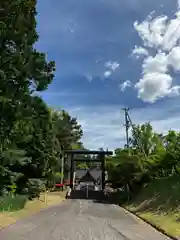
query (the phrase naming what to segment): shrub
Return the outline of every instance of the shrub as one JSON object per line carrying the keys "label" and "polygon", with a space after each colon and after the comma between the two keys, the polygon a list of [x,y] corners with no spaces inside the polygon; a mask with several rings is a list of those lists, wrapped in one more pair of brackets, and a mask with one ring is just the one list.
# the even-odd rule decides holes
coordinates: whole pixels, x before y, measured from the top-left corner
{"label": "shrub", "polygon": [[45,184],[43,180],[39,179],[29,179],[27,185],[26,192],[28,192],[24,194],[28,194],[30,200],[31,199],[32,199],[40,196],[40,192],[41,192],[45,190]]}
{"label": "shrub", "polygon": [[58,172],[54,174],[54,180],[55,184],[56,184],[61,182],[61,173]]}
{"label": "shrub", "polygon": [[15,196],[11,195],[7,195],[9,196],[0,197],[0,212],[7,211],[16,211],[21,209],[24,208],[25,205],[27,201],[27,196],[23,195],[17,195]]}

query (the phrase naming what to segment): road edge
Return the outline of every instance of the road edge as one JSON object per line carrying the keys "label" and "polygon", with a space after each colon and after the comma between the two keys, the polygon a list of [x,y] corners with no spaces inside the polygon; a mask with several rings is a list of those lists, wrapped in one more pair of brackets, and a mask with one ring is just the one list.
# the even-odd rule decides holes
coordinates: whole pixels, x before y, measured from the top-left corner
{"label": "road edge", "polygon": [[166,232],[165,230],[155,224],[144,218],[140,216],[136,213],[128,209],[121,205],[118,205],[121,207],[126,211],[133,215],[140,220],[141,220],[149,225],[161,233],[173,240],[180,240],[180,238],[175,237]]}

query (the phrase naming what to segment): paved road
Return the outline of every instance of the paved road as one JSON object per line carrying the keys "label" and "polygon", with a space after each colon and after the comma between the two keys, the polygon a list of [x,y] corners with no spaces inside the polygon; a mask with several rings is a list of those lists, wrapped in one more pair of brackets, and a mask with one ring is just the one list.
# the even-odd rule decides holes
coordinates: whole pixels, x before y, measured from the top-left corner
{"label": "paved road", "polygon": [[95,203],[93,201],[79,200],[67,200],[59,206],[53,207],[43,211],[34,216],[28,218],[0,231],[0,239],[5,240],[77,240],[146,240],[168,240],[168,238],[161,234],[145,223],[139,220],[121,208],[114,205]]}

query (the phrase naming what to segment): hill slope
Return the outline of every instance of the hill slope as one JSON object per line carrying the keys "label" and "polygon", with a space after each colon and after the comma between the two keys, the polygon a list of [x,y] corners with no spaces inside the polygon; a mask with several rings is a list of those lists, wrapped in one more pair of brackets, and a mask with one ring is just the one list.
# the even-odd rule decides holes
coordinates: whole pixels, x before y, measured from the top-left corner
{"label": "hill slope", "polygon": [[173,177],[157,179],[147,185],[139,194],[134,201],[127,205],[125,207],[155,225],[161,228],[171,235],[175,237],[180,237],[180,176],[175,176]]}

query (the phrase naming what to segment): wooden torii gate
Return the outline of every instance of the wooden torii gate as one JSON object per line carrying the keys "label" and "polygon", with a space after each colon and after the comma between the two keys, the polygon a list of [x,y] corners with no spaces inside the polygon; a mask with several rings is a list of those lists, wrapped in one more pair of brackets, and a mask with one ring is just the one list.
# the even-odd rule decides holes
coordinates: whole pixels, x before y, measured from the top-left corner
{"label": "wooden torii gate", "polygon": [[[76,155],[97,155],[99,156],[98,160],[92,159],[88,159],[88,161],[97,162],[101,162],[102,176],[102,190],[104,190],[105,186],[105,156],[111,155],[114,153],[111,151],[107,151],[99,150],[101,151],[84,150],[66,150],[65,153],[71,157],[70,160],[70,187],[72,190],[74,186],[73,185],[74,169],[75,169],[74,164],[75,160],[76,161],[74,157]],[[80,160],[80,159],[77,161],[85,161],[84,159]]]}

